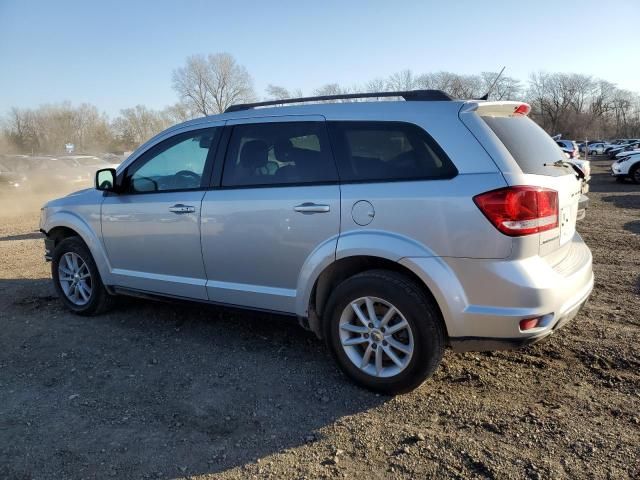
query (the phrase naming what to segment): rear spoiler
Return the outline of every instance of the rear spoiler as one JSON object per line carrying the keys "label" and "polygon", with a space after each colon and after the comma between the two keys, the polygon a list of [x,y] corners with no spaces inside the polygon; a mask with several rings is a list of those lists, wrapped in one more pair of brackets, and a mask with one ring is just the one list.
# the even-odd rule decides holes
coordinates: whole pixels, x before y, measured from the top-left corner
{"label": "rear spoiler", "polygon": [[476,112],[480,115],[485,116],[524,116],[528,115],[531,109],[530,105],[524,102],[510,101],[493,101],[489,102],[481,101],[469,101],[462,106],[460,113]]}

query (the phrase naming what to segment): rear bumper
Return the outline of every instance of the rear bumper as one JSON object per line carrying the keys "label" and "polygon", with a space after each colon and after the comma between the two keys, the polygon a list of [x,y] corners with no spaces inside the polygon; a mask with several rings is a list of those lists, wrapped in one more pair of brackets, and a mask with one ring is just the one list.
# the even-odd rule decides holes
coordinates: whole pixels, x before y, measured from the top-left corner
{"label": "rear bumper", "polygon": [[574,319],[586,303],[591,292],[590,289],[585,298],[580,302],[568,311],[560,316],[557,321],[541,333],[526,337],[506,338],[470,337],[464,337],[450,338],[450,345],[455,352],[478,351],[513,350],[534,344],[545,339]]}
{"label": "rear bumper", "polygon": [[[588,298],[593,288],[592,256],[590,251],[577,232],[567,247],[567,253],[560,262],[552,266],[546,258],[538,256],[517,260],[503,260],[456,258],[439,259],[441,272],[434,269],[434,259],[404,259],[401,261],[423,279],[432,292],[443,314],[451,346],[455,351],[486,350],[514,348],[539,341],[565,325],[575,317]],[[542,317],[538,327],[521,332],[519,324],[520,320]],[[438,277],[433,279],[435,270]]]}

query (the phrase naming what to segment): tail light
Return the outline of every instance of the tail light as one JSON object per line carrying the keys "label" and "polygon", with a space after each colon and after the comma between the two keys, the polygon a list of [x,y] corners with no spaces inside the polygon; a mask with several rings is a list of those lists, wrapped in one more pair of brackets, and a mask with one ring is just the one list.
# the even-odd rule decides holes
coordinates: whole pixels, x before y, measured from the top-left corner
{"label": "tail light", "polygon": [[492,224],[501,232],[509,236],[522,236],[541,232],[559,227],[558,226],[559,213],[558,208],[558,195],[557,191],[540,187],[530,186],[511,186],[476,195],[473,199],[477,206]]}

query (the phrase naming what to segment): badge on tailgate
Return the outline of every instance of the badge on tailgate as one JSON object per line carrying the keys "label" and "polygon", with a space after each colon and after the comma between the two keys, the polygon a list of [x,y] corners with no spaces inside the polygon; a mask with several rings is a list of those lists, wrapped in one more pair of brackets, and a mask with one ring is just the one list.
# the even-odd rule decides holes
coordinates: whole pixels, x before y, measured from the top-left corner
{"label": "badge on tailgate", "polygon": [[575,230],[575,223],[577,215],[577,205],[572,205],[564,207],[560,210],[560,244],[562,245],[573,237]]}

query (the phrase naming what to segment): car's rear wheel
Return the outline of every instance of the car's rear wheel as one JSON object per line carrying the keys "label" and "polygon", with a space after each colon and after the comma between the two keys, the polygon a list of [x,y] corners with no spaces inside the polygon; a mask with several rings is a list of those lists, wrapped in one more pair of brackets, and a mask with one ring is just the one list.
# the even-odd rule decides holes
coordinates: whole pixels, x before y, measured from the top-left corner
{"label": "car's rear wheel", "polygon": [[414,389],[430,376],[438,365],[444,352],[445,336],[442,320],[434,303],[410,278],[392,271],[372,270],[354,276],[341,283],[333,292],[327,306],[328,319],[325,323],[325,335],[328,346],[342,371],[358,384],[371,390],[389,394],[400,394]]}
{"label": "car's rear wheel", "polygon": [[79,237],[70,237],[61,241],[54,250],[51,263],[52,277],[55,289],[66,307],[75,313],[82,315],[93,315],[106,311],[112,302],[112,297],[106,290],[102,282],[96,265],[87,247]]}

